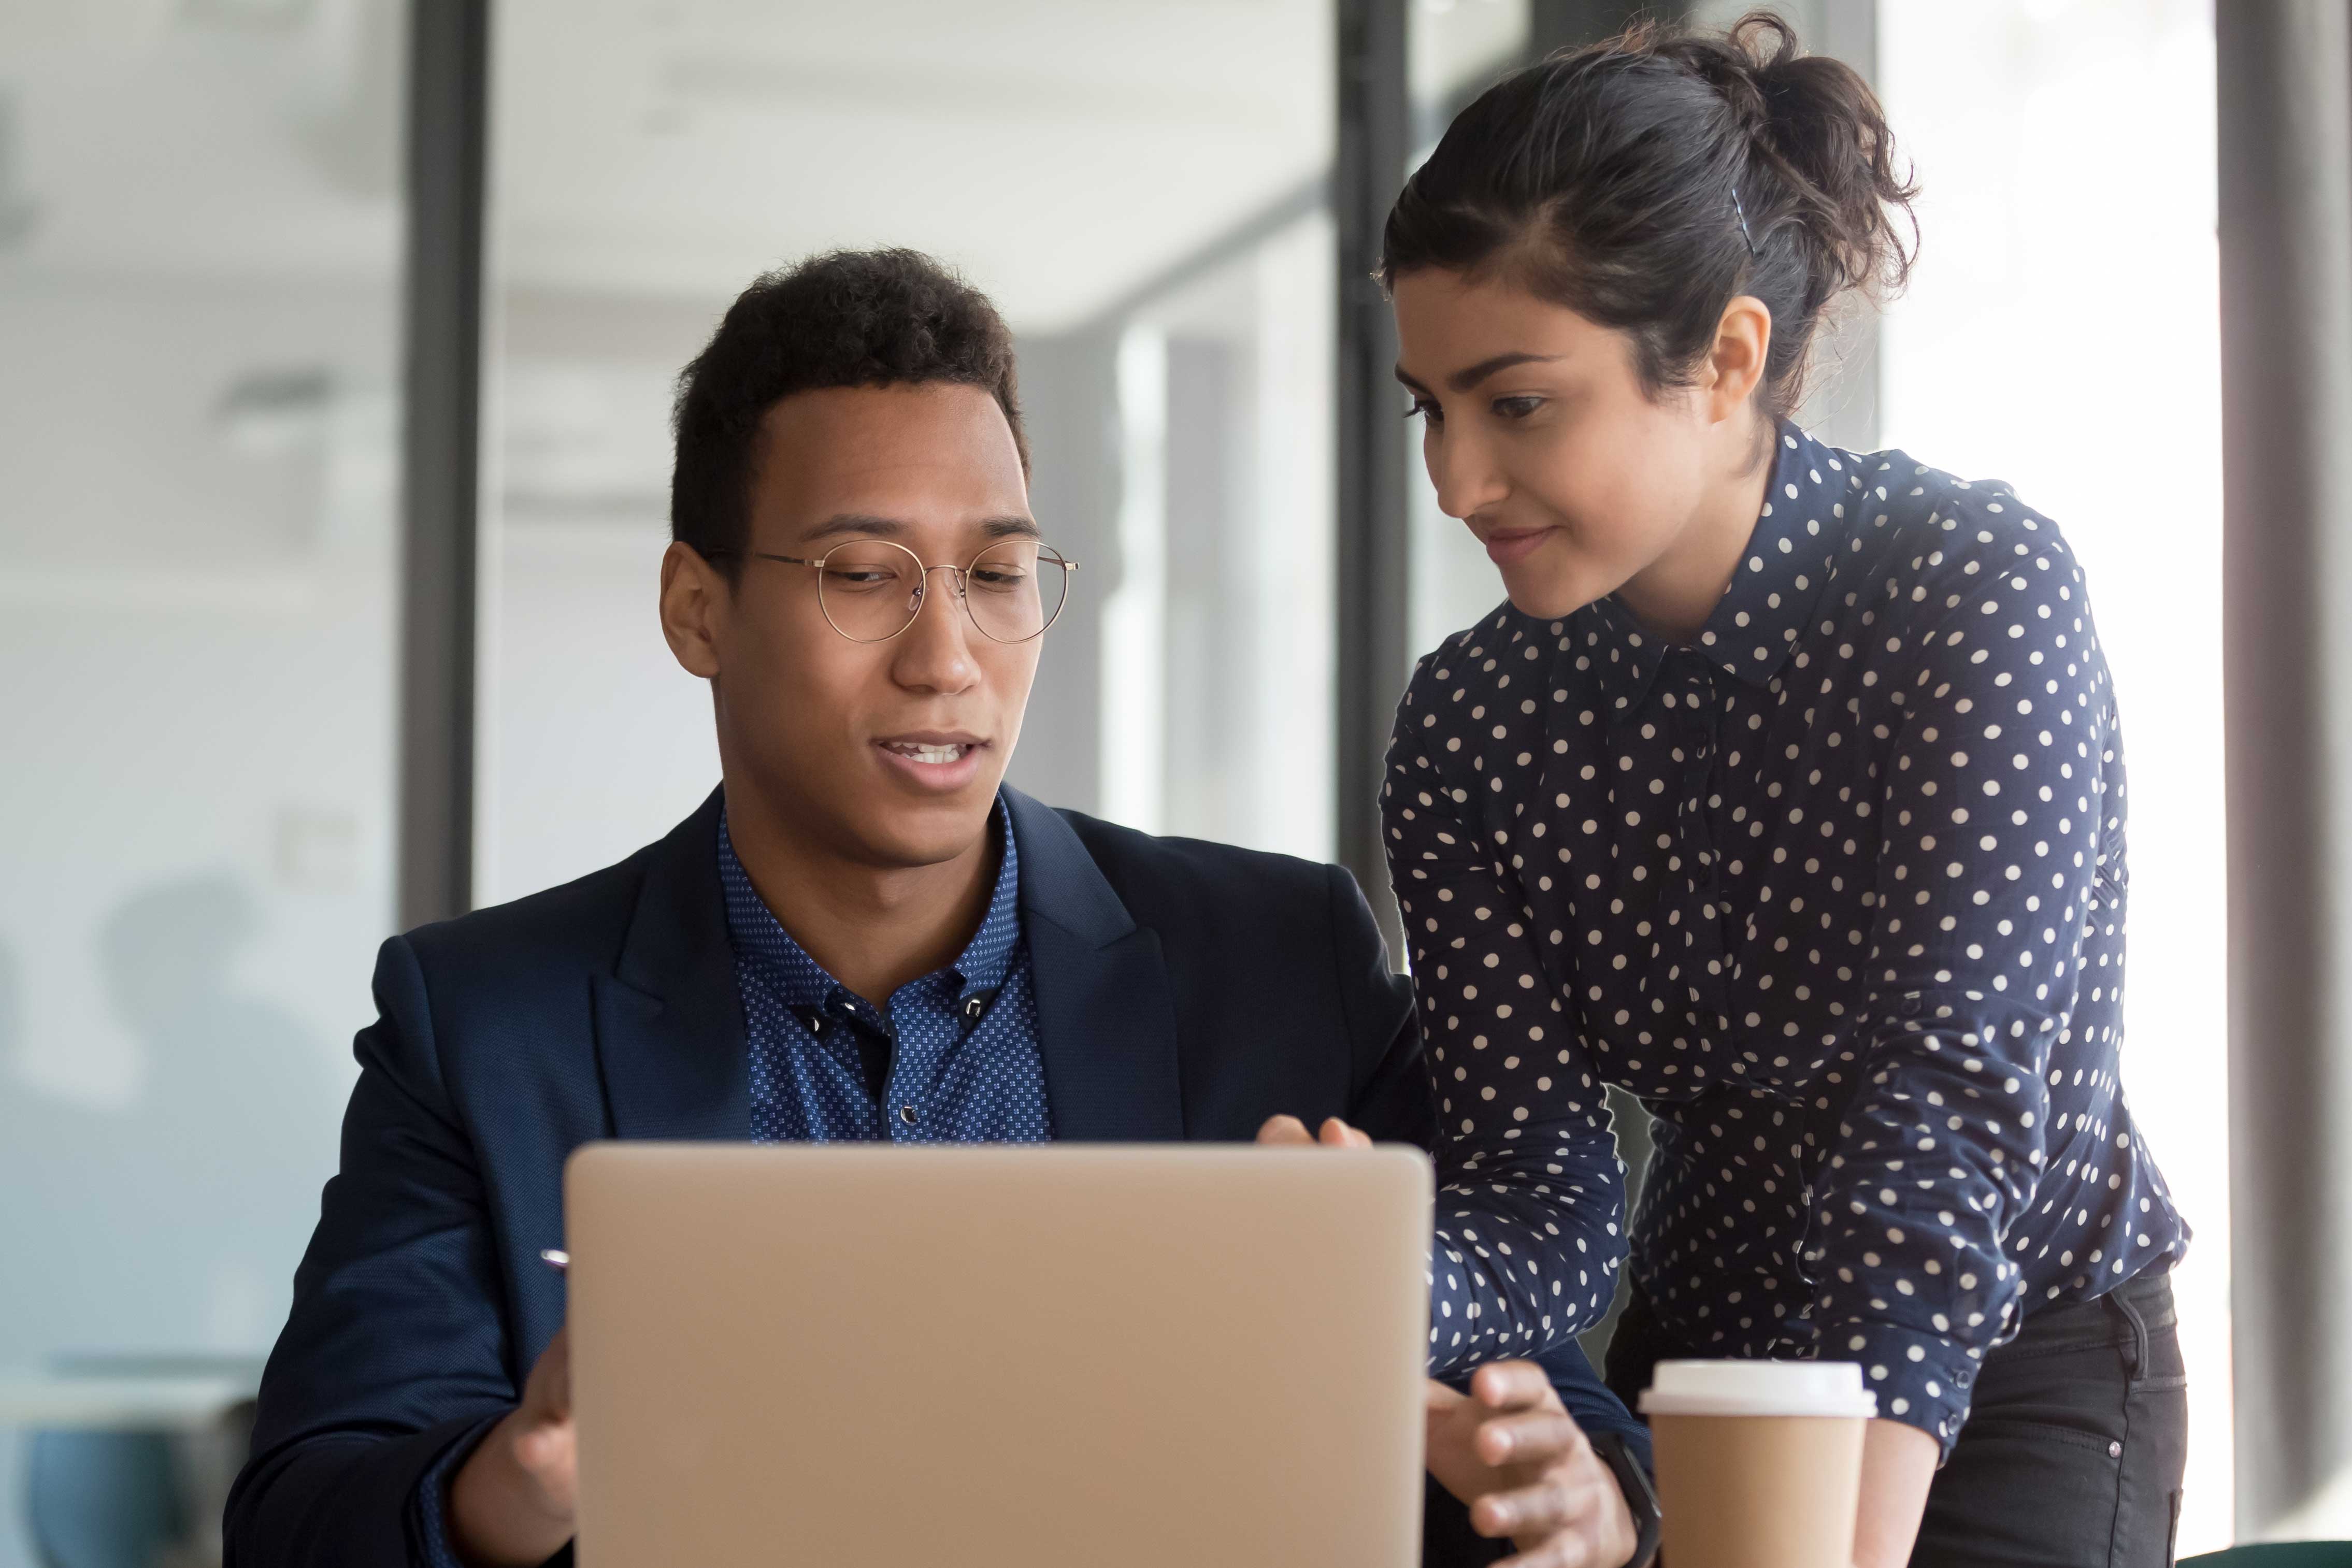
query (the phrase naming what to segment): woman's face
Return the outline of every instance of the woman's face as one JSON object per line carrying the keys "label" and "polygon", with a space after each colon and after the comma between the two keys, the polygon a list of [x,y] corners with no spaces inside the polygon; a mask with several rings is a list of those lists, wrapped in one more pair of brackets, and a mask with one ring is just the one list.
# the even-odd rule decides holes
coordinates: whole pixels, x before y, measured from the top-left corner
{"label": "woman's face", "polygon": [[1621,589],[1667,557],[1725,483],[1726,438],[1704,367],[1700,385],[1653,395],[1642,386],[1629,337],[1507,284],[1433,269],[1405,274],[1392,288],[1401,350],[1397,371],[1424,422],[1423,452],[1443,511],[1466,523],[1499,569],[1511,603],[1530,616],[1559,618]]}

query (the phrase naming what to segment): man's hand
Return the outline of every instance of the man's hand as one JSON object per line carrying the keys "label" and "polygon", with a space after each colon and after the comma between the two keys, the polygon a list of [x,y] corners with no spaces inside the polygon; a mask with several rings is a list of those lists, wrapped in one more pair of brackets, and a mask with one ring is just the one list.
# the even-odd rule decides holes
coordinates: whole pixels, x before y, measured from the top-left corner
{"label": "man's hand", "polygon": [[533,1365],[520,1404],[492,1429],[457,1472],[446,1499],[450,1543],[468,1568],[523,1568],[543,1563],[573,1536],[576,1493],[576,1453],[566,1330],[559,1330]]}
{"label": "man's hand", "polygon": [[1501,1568],[1621,1568],[1633,1558],[1639,1538],[1627,1503],[1613,1475],[1563,1406],[1543,1369],[1529,1361],[1494,1363],[1475,1373],[1469,1396],[1433,1382],[1427,1385],[1427,1469],[1454,1496],[1469,1506],[1472,1526],[1482,1537],[1509,1537],[1517,1552]]}
{"label": "man's hand", "polygon": [[1260,1127],[1256,1140],[1259,1144],[1268,1145],[1317,1145],[1337,1148],[1370,1148],[1373,1142],[1367,1134],[1352,1127],[1338,1117],[1326,1118],[1318,1135],[1310,1134],[1299,1117],[1284,1114],[1271,1117]]}

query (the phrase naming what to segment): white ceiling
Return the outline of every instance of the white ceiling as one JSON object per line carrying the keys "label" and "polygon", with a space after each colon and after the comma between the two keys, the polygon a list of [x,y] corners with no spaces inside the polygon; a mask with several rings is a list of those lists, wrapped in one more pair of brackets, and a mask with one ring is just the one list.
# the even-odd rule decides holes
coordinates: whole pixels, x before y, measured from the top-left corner
{"label": "white ceiling", "polygon": [[206,277],[387,281],[397,276],[401,241],[399,120],[400,9],[389,0],[0,0],[0,212],[18,211],[20,221],[0,226],[0,263],[59,278]]}
{"label": "white ceiling", "polygon": [[[954,262],[996,297],[1019,329],[1045,332],[1081,319],[1323,172],[1332,153],[1332,0],[498,0],[494,63],[493,267],[507,287],[715,308],[759,271],[830,245],[912,244]],[[393,279],[400,256],[401,0],[0,0],[0,263],[49,274]],[[1418,74],[1453,75],[1499,51],[1522,25],[1526,0],[1416,0]]]}
{"label": "white ceiling", "polygon": [[852,5],[713,0],[509,0],[499,13],[496,206],[503,275],[518,285],[724,300],[758,271],[831,245],[911,244],[961,265],[1024,330],[1049,330],[1076,319],[1325,170],[1333,144],[1329,0],[869,0]]}

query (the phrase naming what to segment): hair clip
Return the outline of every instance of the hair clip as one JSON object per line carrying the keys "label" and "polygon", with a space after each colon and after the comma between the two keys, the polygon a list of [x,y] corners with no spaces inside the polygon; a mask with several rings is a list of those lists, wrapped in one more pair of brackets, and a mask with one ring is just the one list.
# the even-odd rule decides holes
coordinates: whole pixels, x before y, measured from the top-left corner
{"label": "hair clip", "polygon": [[1735,185],[1730,192],[1739,228],[1751,256],[1756,257],[1760,254],[1755,239],[1749,228],[1738,193]]}

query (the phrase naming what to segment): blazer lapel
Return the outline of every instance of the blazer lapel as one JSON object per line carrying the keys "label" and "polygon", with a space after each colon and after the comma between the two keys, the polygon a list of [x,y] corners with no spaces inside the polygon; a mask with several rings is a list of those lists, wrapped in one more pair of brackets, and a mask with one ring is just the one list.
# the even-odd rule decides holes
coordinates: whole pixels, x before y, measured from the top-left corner
{"label": "blazer lapel", "polygon": [[717,839],[722,797],[716,791],[696,813],[647,852],[646,874],[614,974],[593,979],[597,1048],[614,1136],[630,1139],[749,1139],[749,1071],[746,1029],[719,882]]}
{"label": "blazer lapel", "polygon": [[1138,925],[1070,824],[1054,810],[1008,787],[1004,788],[1020,852],[1020,901],[1030,954],[1045,1083],[1056,1139],[1068,1142],[1173,1141],[1184,1136],[1173,998],[1157,932]]}

